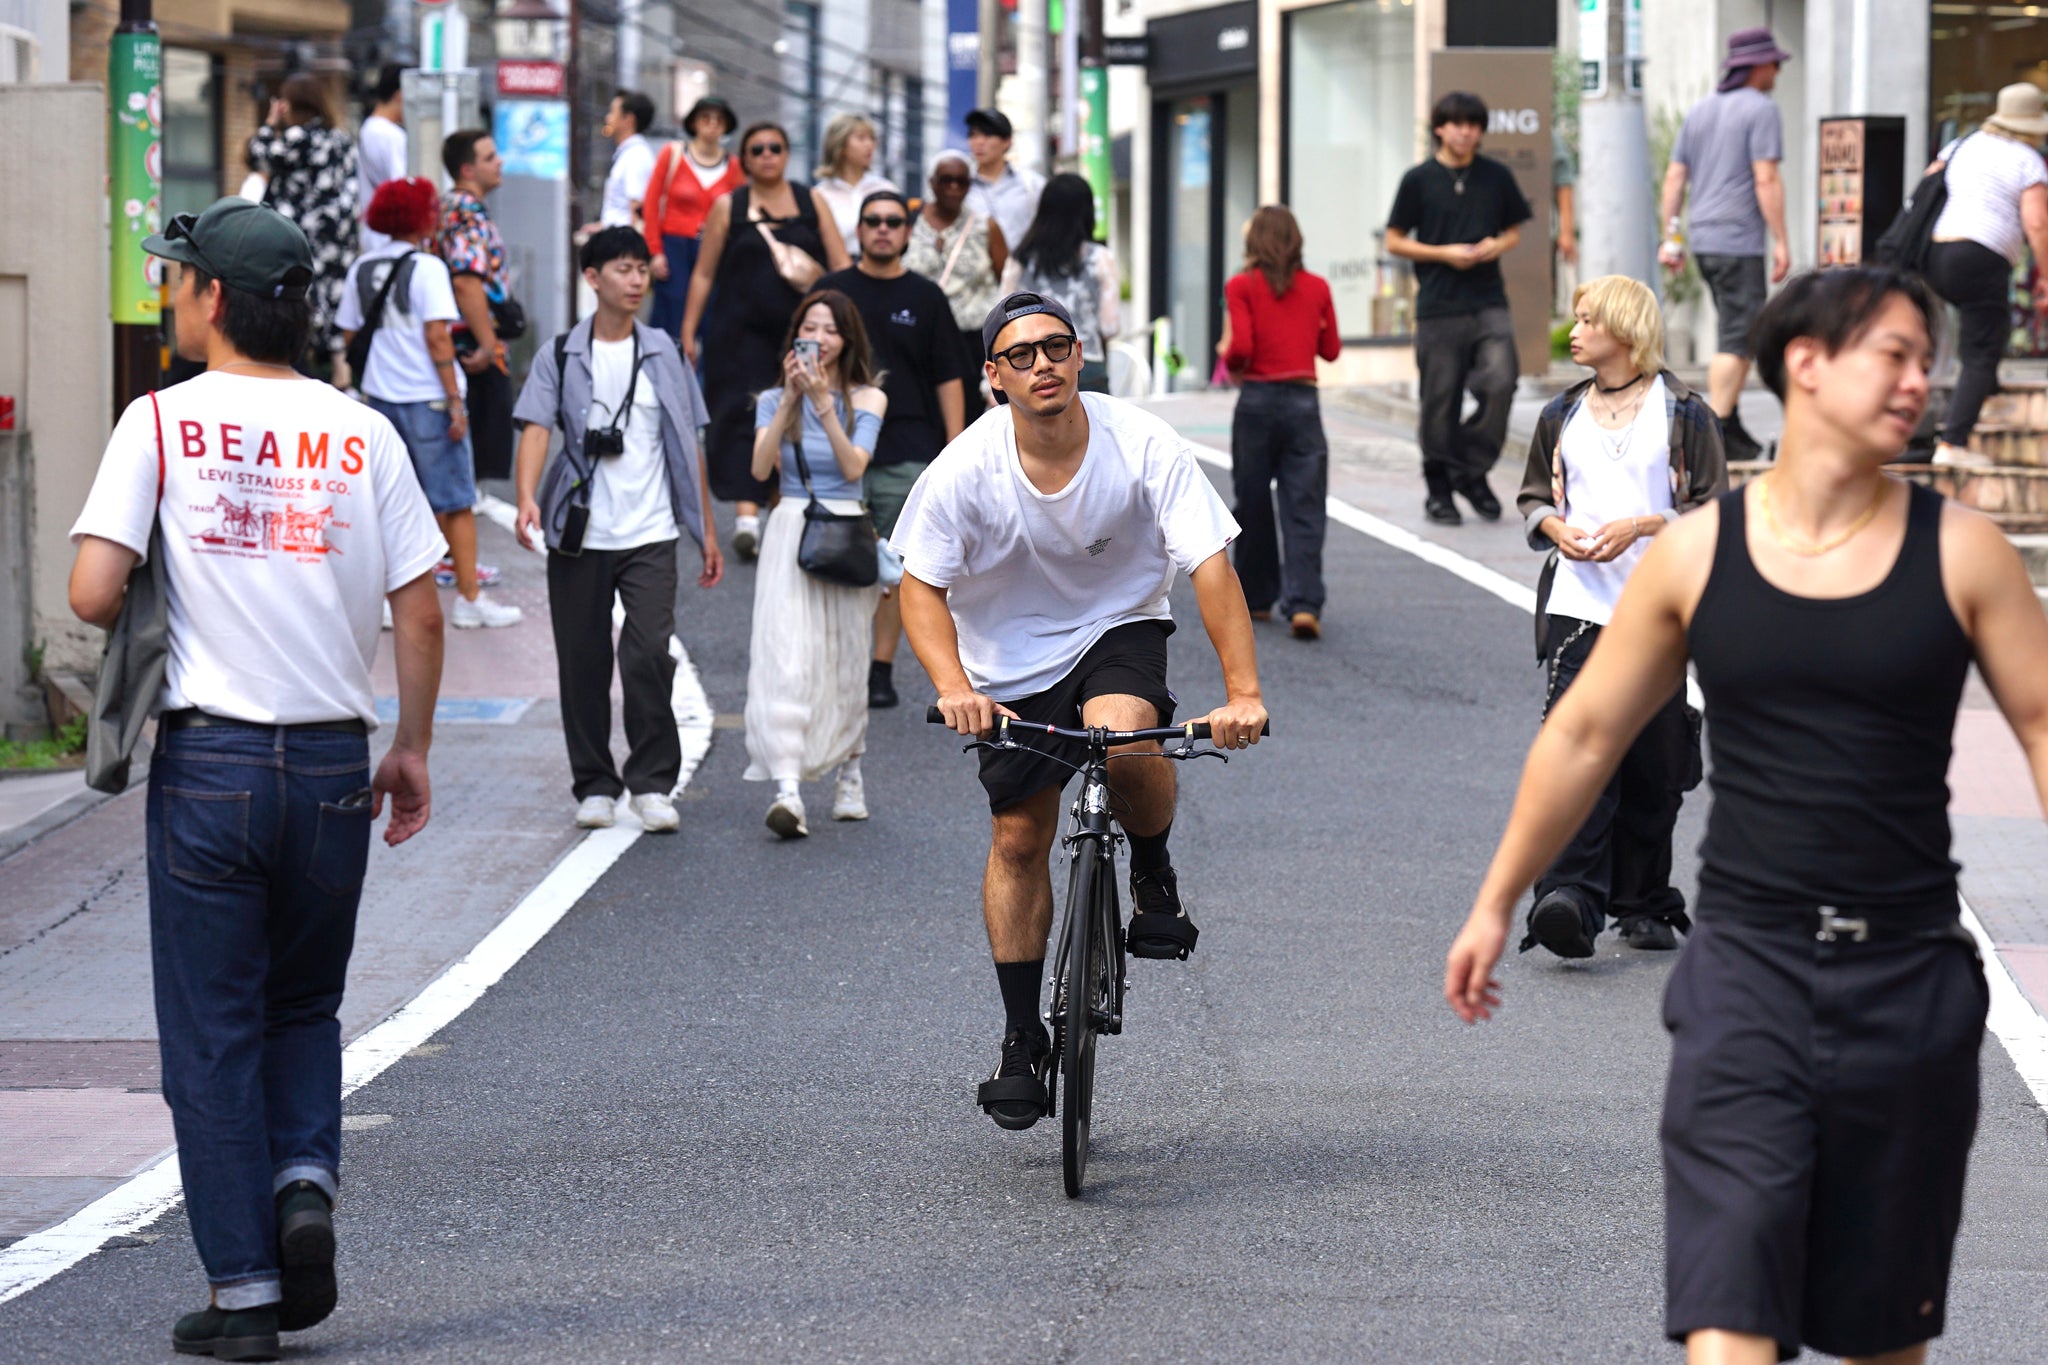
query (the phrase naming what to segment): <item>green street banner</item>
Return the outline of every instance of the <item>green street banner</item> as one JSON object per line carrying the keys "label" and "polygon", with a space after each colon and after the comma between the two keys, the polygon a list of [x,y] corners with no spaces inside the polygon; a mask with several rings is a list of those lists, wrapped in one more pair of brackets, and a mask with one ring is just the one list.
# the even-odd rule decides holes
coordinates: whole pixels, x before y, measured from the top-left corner
{"label": "green street banner", "polygon": [[111,38],[108,85],[112,104],[110,130],[111,320],[117,324],[155,325],[160,321],[162,264],[142,251],[142,240],[158,228],[161,215],[161,45],[157,33],[118,33]]}

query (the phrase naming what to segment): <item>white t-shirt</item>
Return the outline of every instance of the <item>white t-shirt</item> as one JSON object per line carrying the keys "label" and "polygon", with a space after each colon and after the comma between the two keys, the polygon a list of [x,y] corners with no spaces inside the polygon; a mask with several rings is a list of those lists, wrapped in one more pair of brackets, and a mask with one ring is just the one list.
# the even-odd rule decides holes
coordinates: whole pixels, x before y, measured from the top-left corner
{"label": "white t-shirt", "polygon": [[[442,401],[448,396],[427,348],[425,325],[434,321],[452,322],[460,318],[446,264],[430,252],[412,254],[410,278],[404,291],[395,287],[388,297],[359,385],[364,394],[391,403]],[[361,273],[368,270],[371,303],[393,267],[416,249],[407,243],[397,242],[361,254],[347,272],[335,325],[350,333],[363,327],[367,305],[362,298]],[[463,370],[455,365],[458,393],[465,391]]]}
{"label": "white t-shirt", "polygon": [[[364,119],[357,133],[357,147],[359,182],[358,213],[366,217],[375,190],[387,181],[403,177],[407,172],[407,136],[401,124],[374,114]],[[386,245],[393,239],[369,228],[366,223],[360,229],[359,244],[365,251]]]}
{"label": "white t-shirt", "polygon": [[[387,418],[323,383],[213,371],[159,392],[165,473],[161,509],[168,591],[170,656],[161,707],[190,708],[259,724],[300,724],[356,718],[377,725],[370,675],[385,596],[430,570],[447,550],[402,442]],[[146,396],[129,405],[114,431],[71,539],[95,535],[145,555],[158,506],[158,437],[152,401]]]}
{"label": "white t-shirt", "polygon": [[682,151],[681,158],[694,174],[702,189],[708,190],[727,174],[730,163],[729,159],[722,156],[715,164],[707,166],[699,162],[694,154],[685,147]]}
{"label": "white t-shirt", "polygon": [[[600,550],[626,550],[678,537],[661,439],[661,412],[650,365],[643,350],[631,415],[625,422],[625,447],[623,455],[596,459],[586,547]],[[589,422],[592,429],[607,427],[625,400],[633,361],[633,338],[608,342],[591,339],[593,390]]]}
{"label": "white t-shirt", "polygon": [[[881,190],[897,190],[892,181],[870,171],[854,184],[837,177],[822,177],[815,182],[815,187],[825,199],[832,212],[849,254],[855,257],[859,256],[858,227],[861,201],[869,194]],[[894,211],[903,212],[903,206],[896,205]]]}
{"label": "white t-shirt", "polygon": [[1949,195],[1931,233],[1935,240],[1966,239],[1976,241],[2017,264],[2025,245],[2020,209],[2021,194],[2032,185],[2048,183],[2048,167],[2041,154],[2026,144],[1987,132],[1965,137],[1942,151]]}
{"label": "white t-shirt", "polygon": [[[1594,421],[1588,404],[1582,400],[1561,433],[1565,479],[1565,522],[1574,529],[1589,533],[1612,521],[1674,510],[1670,479],[1669,426],[1664,382],[1655,378],[1635,420],[1625,431],[1607,431]],[[1648,549],[1649,541],[1641,538],[1613,560],[1603,563],[1574,561],[1561,556],[1546,611],[1604,626],[1609,622],[1627,579]]]}
{"label": "white t-shirt", "polygon": [[975,688],[1001,701],[1042,692],[1063,680],[1097,639],[1118,625],[1145,619],[1171,620],[1168,593],[1176,572],[1189,572],[1234,541],[1239,528],[1180,436],[1159,417],[1101,394],[1082,393],[1091,435],[1080,469],[1067,487],[1049,496],[1038,491],[1022,472],[1011,411],[999,406],[976,420],[931,463],[907,498],[892,544],[903,554],[907,573],[947,591],[963,664]]}
{"label": "white t-shirt", "polygon": [[616,148],[604,189],[600,219],[603,226],[634,225],[632,204],[643,199],[655,165],[655,153],[647,138],[637,133]]}

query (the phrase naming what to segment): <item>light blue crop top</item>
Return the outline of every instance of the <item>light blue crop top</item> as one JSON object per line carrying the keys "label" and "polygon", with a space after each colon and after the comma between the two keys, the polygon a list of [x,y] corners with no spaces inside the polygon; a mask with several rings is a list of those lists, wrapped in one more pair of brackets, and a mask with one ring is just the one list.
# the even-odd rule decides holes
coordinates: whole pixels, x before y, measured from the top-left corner
{"label": "light blue crop top", "polygon": [[[846,480],[832,451],[828,435],[808,400],[801,402],[803,452],[810,471],[812,492],[821,499],[861,500],[863,495],[861,480]],[[852,444],[871,453],[875,447],[882,419],[872,412],[855,411],[848,432]],[[780,465],[783,496],[804,497],[804,490],[796,462],[794,442],[784,438]],[[780,405],[782,389],[772,388],[761,393],[757,401],[756,430],[772,423]],[[835,403],[844,425],[849,406],[844,398],[835,396]]]}

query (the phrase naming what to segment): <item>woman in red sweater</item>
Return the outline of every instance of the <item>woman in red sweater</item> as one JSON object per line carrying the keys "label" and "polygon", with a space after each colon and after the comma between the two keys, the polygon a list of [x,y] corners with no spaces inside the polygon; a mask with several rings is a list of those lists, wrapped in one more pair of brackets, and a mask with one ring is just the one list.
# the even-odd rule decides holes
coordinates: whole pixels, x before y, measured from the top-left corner
{"label": "woman in red sweater", "polygon": [[651,254],[654,285],[650,325],[673,336],[679,334],[703,225],[713,202],[746,181],[737,159],[724,152],[723,141],[738,125],[733,109],[721,98],[705,97],[694,104],[683,121],[684,137],[666,145],[657,158],[645,192],[642,215],[643,231]]}
{"label": "woman in red sweater", "polygon": [[[1245,230],[1244,269],[1227,281],[1228,332],[1221,347],[1224,363],[1242,384],[1233,419],[1232,456],[1238,537],[1233,558],[1254,619],[1270,619],[1276,603],[1298,640],[1318,639],[1324,602],[1322,551],[1325,536],[1328,459],[1318,400],[1316,360],[1336,361],[1342,344],[1328,282],[1302,268],[1302,236],[1293,213],[1282,205],[1259,208]],[[1278,485],[1279,525],[1276,529],[1274,484]]]}

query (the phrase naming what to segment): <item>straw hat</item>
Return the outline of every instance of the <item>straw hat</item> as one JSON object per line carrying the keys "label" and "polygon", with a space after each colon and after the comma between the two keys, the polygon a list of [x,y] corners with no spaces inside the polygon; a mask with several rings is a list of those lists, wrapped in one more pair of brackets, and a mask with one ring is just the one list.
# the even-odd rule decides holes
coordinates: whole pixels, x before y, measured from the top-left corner
{"label": "straw hat", "polygon": [[1983,120],[1985,125],[2019,136],[2033,138],[2048,136],[2048,102],[2041,87],[2029,82],[2019,82],[2002,88],[1998,93],[1995,112]]}

